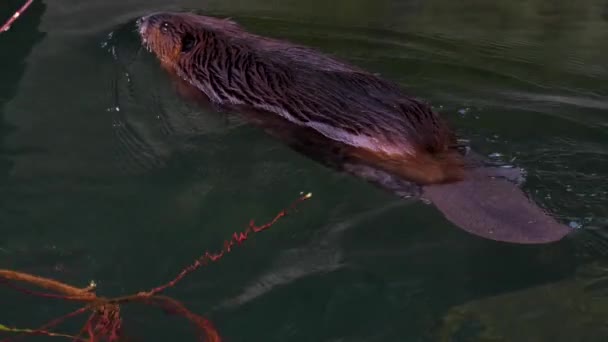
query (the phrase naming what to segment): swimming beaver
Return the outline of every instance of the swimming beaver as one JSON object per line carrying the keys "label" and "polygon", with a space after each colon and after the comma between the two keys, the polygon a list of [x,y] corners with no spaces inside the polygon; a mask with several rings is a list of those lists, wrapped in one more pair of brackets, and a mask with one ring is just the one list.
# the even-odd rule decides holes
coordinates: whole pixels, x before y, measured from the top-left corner
{"label": "swimming beaver", "polygon": [[[309,48],[247,32],[233,21],[188,13],[157,13],[138,19],[137,24],[144,46],[155,54],[164,68],[202,94],[214,105],[242,112],[257,113],[257,122],[282,120],[281,128],[273,131],[284,137],[292,134],[291,143],[301,138],[300,147],[316,141],[315,149],[340,145],[340,154],[348,159],[350,171],[365,178],[388,178],[416,184],[424,197],[433,202],[448,219],[468,232],[493,240],[523,243],[544,243],[560,240],[572,230],[560,224],[531,202],[517,186],[503,177],[508,174],[502,169],[484,167],[482,159],[462,152],[455,134],[446,123],[427,103],[405,94],[398,85],[352,65]],[[303,131],[311,133],[306,135],[291,133]]]}

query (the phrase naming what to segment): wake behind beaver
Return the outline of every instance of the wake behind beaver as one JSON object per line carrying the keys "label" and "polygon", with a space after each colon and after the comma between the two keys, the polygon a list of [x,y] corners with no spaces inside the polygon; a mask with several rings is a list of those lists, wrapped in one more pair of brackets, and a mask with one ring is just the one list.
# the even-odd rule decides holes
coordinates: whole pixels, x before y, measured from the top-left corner
{"label": "wake behind beaver", "polygon": [[164,69],[213,105],[243,114],[269,133],[298,151],[335,169],[348,172],[398,194],[404,192],[420,194],[431,201],[450,221],[470,233],[493,240],[520,243],[545,243],[560,240],[572,230],[559,223],[527,198],[522,190],[507,178],[502,169],[484,167],[484,161],[462,152],[455,133],[430,105],[403,92],[398,85],[359,68],[309,48],[247,32],[233,21],[188,13],[158,13],[138,19],[138,26],[143,45],[156,56]]}

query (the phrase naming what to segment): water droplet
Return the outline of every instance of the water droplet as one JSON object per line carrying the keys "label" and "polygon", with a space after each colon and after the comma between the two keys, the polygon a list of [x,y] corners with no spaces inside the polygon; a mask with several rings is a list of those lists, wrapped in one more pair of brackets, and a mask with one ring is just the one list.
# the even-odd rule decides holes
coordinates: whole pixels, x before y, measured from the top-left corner
{"label": "water droplet", "polygon": [[465,116],[470,110],[470,108],[466,107],[468,108],[463,108],[458,110],[458,112],[461,116]]}
{"label": "water droplet", "polygon": [[118,120],[114,120],[112,123],[112,127],[117,128],[123,127],[123,123],[122,122]]}
{"label": "water droplet", "polygon": [[105,49],[109,45],[111,40],[112,40],[113,36],[113,32],[109,32],[111,33],[108,33],[105,40],[101,42],[100,46]]}

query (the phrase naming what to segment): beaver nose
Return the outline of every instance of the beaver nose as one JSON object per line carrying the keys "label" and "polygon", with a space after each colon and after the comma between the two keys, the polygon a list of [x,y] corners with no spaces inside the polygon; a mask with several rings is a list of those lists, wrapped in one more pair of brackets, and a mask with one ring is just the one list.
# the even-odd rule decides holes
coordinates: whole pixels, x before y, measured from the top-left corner
{"label": "beaver nose", "polygon": [[139,30],[140,34],[144,34],[147,30],[150,25],[154,24],[156,17],[157,13],[153,13],[145,16],[143,16],[138,19],[137,18],[136,24]]}
{"label": "beaver nose", "polygon": [[154,12],[156,13],[152,13],[145,16],[140,17],[137,21],[143,23],[141,24],[148,23],[153,23],[157,21],[162,15],[162,13],[158,12]]}
{"label": "beaver nose", "polygon": [[142,17],[142,18],[137,19],[136,24],[138,30],[140,34],[144,34],[147,30],[148,26],[148,21],[146,17]]}
{"label": "beaver nose", "polygon": [[153,14],[146,15],[138,18],[136,21],[137,26],[140,27],[144,25],[148,25],[148,24],[151,20],[156,14],[157,13],[151,13]]}

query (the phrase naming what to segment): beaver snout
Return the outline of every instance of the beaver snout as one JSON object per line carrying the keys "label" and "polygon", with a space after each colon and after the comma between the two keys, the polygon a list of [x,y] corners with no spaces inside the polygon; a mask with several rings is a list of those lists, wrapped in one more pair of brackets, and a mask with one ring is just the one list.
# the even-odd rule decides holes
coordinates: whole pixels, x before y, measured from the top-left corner
{"label": "beaver snout", "polygon": [[160,13],[154,13],[144,16],[140,17],[136,22],[136,25],[140,34],[140,35],[145,36],[149,28],[155,25],[158,25],[162,20],[163,15]]}
{"label": "beaver snout", "polygon": [[145,16],[138,19],[137,18],[136,24],[139,34],[143,36],[146,34],[148,27],[148,20],[149,16]]}
{"label": "beaver snout", "polygon": [[138,19],[137,20],[136,24],[140,34],[143,35],[147,32],[149,28],[153,26],[154,24],[158,24],[160,22],[159,15],[156,13],[152,13],[154,14],[149,14]]}

